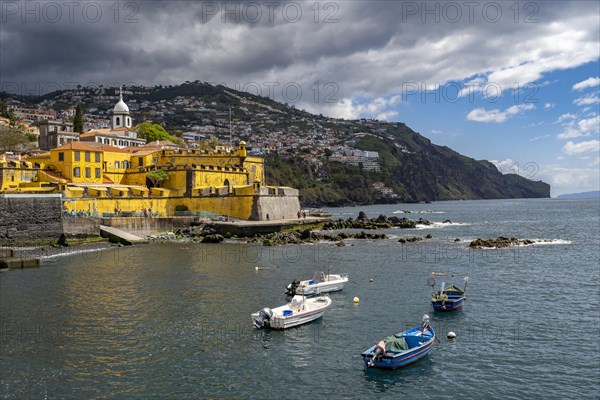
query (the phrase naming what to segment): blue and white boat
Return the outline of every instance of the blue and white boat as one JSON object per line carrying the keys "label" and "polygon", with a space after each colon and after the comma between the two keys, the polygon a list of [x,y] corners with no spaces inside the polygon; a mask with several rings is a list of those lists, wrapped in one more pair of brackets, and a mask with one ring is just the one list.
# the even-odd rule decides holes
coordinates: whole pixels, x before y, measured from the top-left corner
{"label": "blue and white boat", "polygon": [[440,290],[432,293],[431,302],[435,311],[452,311],[462,307],[465,299],[465,294],[468,277],[465,277],[465,285],[464,289],[460,289],[457,285],[452,284],[446,287],[444,282],[441,283]]}
{"label": "blue and white boat", "polygon": [[385,369],[394,369],[406,366],[417,361],[427,355],[433,345],[435,338],[435,333],[433,329],[429,324],[429,316],[423,315],[423,325],[407,330],[399,332],[394,335],[387,337],[365,351],[361,355],[366,367],[380,368]]}

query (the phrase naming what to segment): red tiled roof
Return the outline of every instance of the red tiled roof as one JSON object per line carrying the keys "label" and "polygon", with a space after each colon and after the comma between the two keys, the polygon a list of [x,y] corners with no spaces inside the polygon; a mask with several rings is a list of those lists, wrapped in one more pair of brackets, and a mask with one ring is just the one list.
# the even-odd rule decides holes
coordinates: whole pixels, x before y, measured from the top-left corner
{"label": "red tiled roof", "polygon": [[67,143],[53,150],[80,150],[95,151],[98,149],[93,148],[91,144],[95,142],[85,142],[74,141]]}
{"label": "red tiled roof", "polygon": [[46,174],[51,181],[58,182],[62,179],[66,181],[67,183],[71,183],[72,181],[62,176],[55,172],[44,170],[45,171],[40,171]]}

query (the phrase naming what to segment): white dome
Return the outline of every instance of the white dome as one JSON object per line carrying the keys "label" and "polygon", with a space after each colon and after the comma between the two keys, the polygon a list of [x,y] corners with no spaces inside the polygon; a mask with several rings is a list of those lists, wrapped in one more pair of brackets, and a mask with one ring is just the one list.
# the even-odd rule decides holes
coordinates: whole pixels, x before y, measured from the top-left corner
{"label": "white dome", "polygon": [[129,108],[121,98],[118,103],[114,106],[113,113],[129,113]]}
{"label": "white dome", "polygon": [[113,110],[113,114],[129,113],[129,109],[128,107],[123,100],[122,93],[122,88],[120,88],[119,100],[117,104],[115,105]]}

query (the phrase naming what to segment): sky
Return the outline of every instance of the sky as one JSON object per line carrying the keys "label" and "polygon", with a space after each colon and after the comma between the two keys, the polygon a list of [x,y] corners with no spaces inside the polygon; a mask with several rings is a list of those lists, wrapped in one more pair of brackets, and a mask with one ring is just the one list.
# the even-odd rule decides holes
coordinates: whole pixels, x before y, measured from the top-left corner
{"label": "sky", "polygon": [[187,80],[217,83],[269,97],[317,114],[345,118],[370,118],[403,122],[435,143],[445,145],[469,157],[494,161],[500,170],[551,184],[551,196],[600,189],[600,1],[231,1],[10,1],[0,0],[0,90],[22,94],[40,94],[81,85],[137,85],[178,84]]}

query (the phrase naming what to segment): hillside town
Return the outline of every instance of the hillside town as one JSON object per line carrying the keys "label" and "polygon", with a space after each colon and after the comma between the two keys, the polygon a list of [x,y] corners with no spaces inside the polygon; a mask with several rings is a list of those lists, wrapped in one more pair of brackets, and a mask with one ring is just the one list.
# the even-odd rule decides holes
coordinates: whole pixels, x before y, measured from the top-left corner
{"label": "hillside town", "polygon": [[[357,141],[366,136],[387,137],[387,131],[378,121],[364,119],[356,121],[325,118],[281,105],[263,98],[226,89],[221,91],[224,95],[213,96],[209,89],[192,96],[181,94],[154,100],[155,87],[132,87],[122,89],[122,96],[126,97],[128,109],[134,121],[157,123],[178,139],[175,143],[165,142],[152,144],[171,149],[187,149],[204,148],[218,143],[228,148],[242,140],[248,142],[248,154],[252,156],[264,156],[273,152],[283,157],[299,158],[315,179],[320,179],[324,161],[341,163],[358,167],[368,173],[380,171],[379,152],[354,148]],[[33,104],[17,97],[7,97],[6,108],[30,134],[39,136],[37,146],[32,146],[27,152],[46,151],[73,140],[94,141],[101,137],[104,143],[110,143],[121,148],[144,145],[145,141],[134,138],[135,126],[119,126],[112,134],[117,140],[111,143],[109,134],[113,125],[112,105],[119,99],[119,88],[114,87],[78,88],[56,92]],[[77,103],[83,108],[83,134],[79,135],[74,131],[72,122],[75,115]],[[386,197],[395,198],[396,194],[381,182],[376,182],[372,188]],[[9,119],[0,117],[0,124],[9,125]],[[397,144],[400,151],[411,153],[405,146]],[[114,134],[119,130],[127,129],[121,136]],[[206,88],[208,84],[201,84],[200,88]]]}

